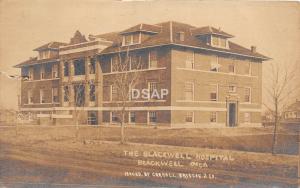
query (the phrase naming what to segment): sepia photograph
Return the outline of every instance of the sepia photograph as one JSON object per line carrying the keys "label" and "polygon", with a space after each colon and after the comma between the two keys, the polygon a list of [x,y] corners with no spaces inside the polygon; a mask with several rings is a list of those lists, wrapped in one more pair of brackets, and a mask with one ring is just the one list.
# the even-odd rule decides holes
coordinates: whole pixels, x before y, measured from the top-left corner
{"label": "sepia photograph", "polygon": [[296,1],[254,1],[140,0],[0,0],[0,188],[190,188],[300,188],[300,4]]}

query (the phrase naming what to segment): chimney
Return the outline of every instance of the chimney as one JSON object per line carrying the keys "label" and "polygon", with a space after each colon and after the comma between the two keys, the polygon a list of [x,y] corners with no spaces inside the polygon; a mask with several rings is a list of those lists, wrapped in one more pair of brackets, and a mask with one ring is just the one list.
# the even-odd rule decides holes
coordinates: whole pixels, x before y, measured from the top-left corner
{"label": "chimney", "polygon": [[256,46],[251,46],[251,52],[256,53]]}

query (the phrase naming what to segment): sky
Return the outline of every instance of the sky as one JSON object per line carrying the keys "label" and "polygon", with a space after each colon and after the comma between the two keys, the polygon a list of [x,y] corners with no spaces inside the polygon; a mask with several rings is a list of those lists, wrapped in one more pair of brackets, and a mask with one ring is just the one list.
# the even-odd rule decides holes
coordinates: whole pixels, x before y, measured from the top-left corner
{"label": "sky", "polygon": [[[68,42],[75,32],[77,30],[86,35],[93,34],[98,34],[115,31],[121,31],[134,25],[141,23],[146,23],[153,24],[171,20],[190,24],[198,27],[210,25],[223,30],[235,36],[232,41],[248,48],[252,45],[257,46],[257,51],[273,59],[263,64],[263,83],[268,84],[265,79],[269,74],[270,63],[277,63],[284,67],[292,67],[295,63],[300,64],[300,7],[298,2],[281,2],[219,1],[173,0],[158,1],[154,0],[130,2],[126,1],[70,0],[0,0],[0,71],[4,71],[10,74],[19,74],[20,70],[12,67],[17,64],[29,58],[37,55],[33,49],[51,41]],[[5,76],[0,76],[0,108],[15,108],[17,104],[17,88],[18,84],[14,81],[8,80]],[[267,97],[264,90],[263,95],[263,101]],[[300,74],[300,65],[297,70]]]}

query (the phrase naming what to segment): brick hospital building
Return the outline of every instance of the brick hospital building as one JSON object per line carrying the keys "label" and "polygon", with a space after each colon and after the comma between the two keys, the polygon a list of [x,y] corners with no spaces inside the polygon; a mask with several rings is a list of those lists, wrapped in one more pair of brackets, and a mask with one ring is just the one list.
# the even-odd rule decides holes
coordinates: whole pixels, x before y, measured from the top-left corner
{"label": "brick hospital building", "polygon": [[[85,37],[78,30],[68,43],[58,42],[51,42],[34,49],[39,55],[14,66],[21,69],[22,76],[26,78],[22,81],[20,109],[25,113],[32,113],[37,121],[42,124],[73,124],[75,119],[81,124],[103,124],[110,125],[118,122],[119,101],[117,97],[118,91],[112,85],[114,77],[122,72],[113,68],[114,62],[121,53],[126,53],[129,57],[131,67],[125,72],[132,73],[141,72],[138,87],[153,89],[160,88],[168,89],[168,94],[162,98],[133,100],[127,99],[126,120],[131,125],[150,125],[179,127],[215,127],[256,126],[261,124],[262,84],[262,62],[269,58],[257,52],[255,47],[246,48],[230,41],[234,36],[212,26],[197,27],[182,23],[170,21],[153,25],[147,24],[140,24],[129,28],[123,31]],[[137,68],[133,65],[138,59],[142,65]]]}

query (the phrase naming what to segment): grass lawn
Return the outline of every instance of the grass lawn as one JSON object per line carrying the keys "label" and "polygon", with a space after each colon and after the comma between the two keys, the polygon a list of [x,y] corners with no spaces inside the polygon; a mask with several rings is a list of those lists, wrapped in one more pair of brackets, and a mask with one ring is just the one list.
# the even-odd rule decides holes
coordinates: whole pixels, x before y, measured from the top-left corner
{"label": "grass lawn", "polygon": [[[297,170],[298,156],[285,154],[296,154],[296,143],[297,139],[296,135],[287,135],[291,132],[280,131],[278,149],[286,155],[279,154],[274,156],[269,153],[271,144],[271,135],[272,129],[268,128],[222,129],[182,129],[126,128],[126,139],[130,144],[122,145],[118,144],[120,128],[116,127],[90,127],[82,126],[79,130],[79,139],[74,139],[75,127],[46,127],[36,126],[20,128],[16,137],[14,128],[0,128],[0,182],[9,187],[18,187],[14,184],[27,183],[43,183],[47,185],[51,183],[80,185],[78,184],[95,185],[103,185],[107,187],[112,184],[119,185],[135,185],[141,187],[151,186],[192,187],[211,187],[229,185],[242,185],[246,187],[268,187],[272,186],[287,187],[296,187],[297,181]],[[186,165],[179,167],[138,166],[137,161],[141,157],[124,156],[124,151],[150,151],[175,153],[179,152],[194,155],[198,154],[219,155],[231,155],[235,161],[207,161],[208,168],[193,167]],[[174,179],[151,177],[125,177],[124,173],[128,171],[133,172],[144,172],[201,173],[214,174],[217,179]],[[183,164],[191,162],[179,159]]]}
{"label": "grass lawn", "polygon": [[[233,150],[259,152],[270,153],[272,146],[273,130],[271,127],[265,128],[225,128],[211,129],[207,128],[201,129],[163,129],[151,127],[127,127],[125,130],[125,134],[127,142],[154,144],[204,148]],[[34,126],[32,127],[19,128],[19,133],[24,136],[28,135],[33,139],[51,139],[70,138],[75,136],[76,127],[58,127],[54,126],[46,127]],[[120,141],[120,128],[116,126],[104,126],[98,127],[80,126],[79,133],[79,140],[93,140],[93,139],[109,141]],[[277,152],[283,154],[291,154],[298,155],[298,138],[297,133],[293,131],[279,130],[278,135],[278,140],[276,148]],[[12,131],[15,130],[11,128],[6,131]]]}

